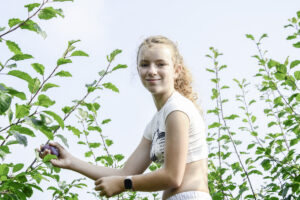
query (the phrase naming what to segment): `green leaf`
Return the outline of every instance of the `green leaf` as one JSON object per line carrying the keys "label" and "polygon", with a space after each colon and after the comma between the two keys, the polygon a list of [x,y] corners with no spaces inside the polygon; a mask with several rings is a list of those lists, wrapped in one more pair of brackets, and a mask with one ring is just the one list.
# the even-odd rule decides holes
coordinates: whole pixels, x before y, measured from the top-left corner
{"label": "green leaf", "polygon": [[35,105],[42,106],[47,108],[53,105],[54,103],[55,105],[55,101],[53,101],[47,96],[43,94],[41,94],[40,96],[39,94],[38,100],[35,104]]}
{"label": "green leaf", "polygon": [[251,104],[256,102],[256,100],[251,100],[249,103],[250,106]]}
{"label": "green leaf", "polygon": [[295,71],[294,74],[294,76],[296,80],[300,80],[300,71]]}
{"label": "green leaf", "polygon": [[105,72],[107,71],[103,70],[98,73],[100,76],[103,76],[107,73]]}
{"label": "green leaf", "polygon": [[287,74],[287,69],[285,65],[281,64],[280,64],[276,66],[277,71],[278,71],[285,74],[286,72]]}
{"label": "green leaf", "polygon": [[17,18],[12,18],[11,20],[10,18],[8,24],[10,28],[14,26],[23,22],[23,21]]}
{"label": "green leaf", "polygon": [[13,166],[13,171],[14,173],[20,170],[24,167],[24,164],[22,163],[20,163]]}
{"label": "green leaf", "polygon": [[100,134],[102,131],[102,129],[98,126],[88,126],[88,130],[91,131],[98,131]]}
{"label": "green leaf", "polygon": [[89,143],[89,147],[92,148],[98,148],[100,145],[100,143]]}
{"label": "green leaf", "polygon": [[30,31],[33,31],[39,34],[45,39],[47,35],[46,34],[38,25],[38,24],[31,20],[29,20],[27,21],[19,27],[22,29],[26,29]]}
{"label": "green leaf", "polygon": [[298,38],[297,37],[297,35],[291,35],[287,37],[286,40],[290,40]]}
{"label": "green leaf", "polygon": [[64,64],[71,63],[73,62],[69,59],[67,59],[61,58],[57,60],[57,66],[63,65]]}
{"label": "green leaf", "polygon": [[14,135],[14,136],[18,142],[18,143],[23,145],[26,146],[27,146],[28,142],[27,143],[27,138],[26,137],[22,135],[17,132],[13,131],[10,132]]}
{"label": "green leaf", "polygon": [[27,186],[23,187],[22,191],[26,196],[27,197],[31,197],[33,193],[33,191],[31,187],[30,186]]}
{"label": "green leaf", "polygon": [[67,138],[64,137],[64,136],[60,134],[56,134],[55,137],[59,137],[66,147],[67,146],[69,149],[68,141],[67,143]]}
{"label": "green leaf", "polygon": [[44,71],[45,67],[41,64],[37,63],[32,63],[31,65],[37,73],[42,74],[40,75],[44,75]]}
{"label": "green leaf", "polygon": [[253,124],[256,120],[256,117],[254,116],[253,117],[252,115],[251,120]]}
{"label": "green leaf", "polygon": [[290,146],[292,146],[298,143],[299,141],[299,139],[293,139],[291,140],[290,141]]}
{"label": "green leaf", "polygon": [[219,123],[215,122],[207,127],[209,128],[207,129],[215,128],[216,127],[220,127],[222,125]]}
{"label": "green leaf", "polygon": [[38,3],[31,3],[33,4],[28,4],[23,7],[26,7],[28,10],[28,12],[32,11],[33,9],[40,6],[40,4]]}
{"label": "green leaf", "polygon": [[275,72],[274,75],[277,80],[285,80],[285,74],[280,72]]}
{"label": "green leaf", "polygon": [[300,48],[300,42],[298,42],[292,45],[296,48]]}
{"label": "green leaf", "polygon": [[7,164],[0,164],[0,176],[4,176],[2,175],[6,176],[9,172],[9,166],[8,168]]}
{"label": "green leaf", "polygon": [[280,63],[274,60],[270,59],[268,63],[268,67],[269,69],[275,66],[280,65]]}
{"label": "green leaf", "polygon": [[224,119],[234,120],[235,118],[239,118],[239,116],[235,114],[233,114],[227,117],[224,117]]}
{"label": "green leaf", "polygon": [[82,40],[70,40],[72,41],[68,41],[68,47],[69,47],[75,43],[79,42],[80,41]]}
{"label": "green leaf", "polygon": [[89,151],[85,153],[85,157],[89,157],[94,153],[91,151]]}
{"label": "green leaf", "polygon": [[255,169],[251,171],[250,170],[249,175],[252,174],[256,174],[263,175],[263,173],[258,170],[255,170]]}
{"label": "green leaf", "polygon": [[9,50],[15,54],[22,54],[21,50],[18,45],[14,42],[9,40],[6,40],[6,45],[8,46]]}
{"label": "green leaf", "polygon": [[55,76],[66,77],[72,77],[72,75],[67,71],[61,71],[57,73],[56,72]]}
{"label": "green leaf", "polygon": [[54,138],[54,136],[52,132],[49,128],[45,126],[41,126],[39,129],[49,140],[53,140]]}
{"label": "green leaf", "polygon": [[72,109],[72,107],[66,106],[63,108],[62,109],[62,110],[65,114],[69,113]]}
{"label": "green leaf", "polygon": [[256,131],[251,131],[251,135],[256,137],[258,134]]}
{"label": "green leaf", "polygon": [[215,71],[211,69],[207,68],[206,67],[206,71],[213,73],[215,73]]}
{"label": "green leaf", "polygon": [[48,20],[52,18],[57,17],[57,13],[58,14],[63,17],[63,15],[61,10],[57,10],[52,7],[47,7],[43,9],[39,12],[38,17],[41,19]]}
{"label": "green leaf", "polygon": [[111,56],[107,56],[107,58],[108,62],[112,62],[114,60],[116,55],[120,54],[122,51],[123,50],[117,49],[113,51],[110,55]]}
{"label": "green leaf", "polygon": [[263,40],[261,39],[265,38],[269,36],[267,34],[263,34],[260,38],[259,40]]}
{"label": "green leaf", "polygon": [[300,64],[300,60],[293,60],[295,61],[291,62],[290,66],[290,70],[291,69]]}
{"label": "green leaf", "polygon": [[72,131],[74,135],[75,135],[79,138],[81,134],[80,130],[79,130],[76,128],[72,126],[66,126],[68,130]]}
{"label": "green leaf", "polygon": [[48,154],[43,158],[43,162],[48,162],[53,159],[57,159],[57,156],[52,154]]}
{"label": "green leaf", "polygon": [[296,100],[300,102],[300,93],[298,93],[296,97]]}
{"label": "green leaf", "polygon": [[114,158],[118,161],[120,161],[124,159],[124,156],[121,154],[118,154],[114,155]]}
{"label": "green leaf", "polygon": [[6,87],[7,91],[7,93],[13,96],[17,97],[22,100],[26,100],[26,96],[24,92],[20,92],[12,88],[8,87]]}
{"label": "green leaf", "polygon": [[254,41],[255,40],[253,36],[254,35],[248,34],[246,34],[246,38],[248,38]]}
{"label": "green leaf", "polygon": [[219,69],[219,71],[225,68],[227,68],[227,65],[222,65]]}
{"label": "green leaf", "polygon": [[118,88],[114,85],[112,83],[108,82],[109,83],[104,83],[102,84],[105,88],[110,89],[115,92],[119,92]]}
{"label": "green leaf", "polygon": [[7,28],[5,27],[0,27],[0,32],[5,30]]}
{"label": "green leaf", "polygon": [[263,162],[261,164],[265,171],[267,171],[273,166],[270,164],[270,160],[267,159],[263,160]]}
{"label": "green leaf", "polygon": [[247,150],[248,150],[254,147],[256,145],[254,144],[249,144],[247,148]]}
{"label": "green leaf", "polygon": [[106,139],[105,142],[108,147],[112,145],[113,143],[113,141],[109,139]]}
{"label": "green leaf", "polygon": [[105,124],[110,122],[112,120],[110,119],[106,119],[102,121],[102,124]]}
{"label": "green leaf", "polygon": [[127,68],[127,65],[124,65],[120,64],[118,65],[112,69],[112,71],[123,68]]}
{"label": "green leaf", "polygon": [[28,105],[21,105],[15,104],[16,108],[16,113],[15,111],[16,118],[17,118],[19,119],[29,115],[30,111],[30,106]]}
{"label": "green leaf", "polygon": [[30,129],[25,127],[23,127],[19,125],[15,125],[11,127],[10,130],[11,131],[15,131],[19,133],[20,134],[24,134],[32,137],[36,137],[35,136],[34,132]]}
{"label": "green leaf", "polygon": [[28,84],[29,91],[33,94],[37,92],[40,86],[40,80],[38,78],[34,78],[31,83]]}
{"label": "green leaf", "polygon": [[29,59],[33,58],[33,56],[28,54],[15,54],[14,56],[9,59],[12,60],[17,61]]}
{"label": "green leaf", "polygon": [[33,80],[30,75],[25,72],[18,70],[11,70],[13,71],[9,71],[8,74],[9,75],[14,76],[23,80],[28,81],[26,82],[31,83]]}
{"label": "green leaf", "polygon": [[58,85],[51,83],[46,83],[43,87],[42,91],[46,91],[51,88],[56,87],[60,87]]}
{"label": "green leaf", "polygon": [[11,64],[6,66],[6,68],[12,69],[10,68],[16,68],[17,67],[16,63]]}
{"label": "green leaf", "polygon": [[88,57],[89,55],[86,53],[80,50],[76,50],[78,51],[74,51],[71,55],[72,56],[84,56]]}
{"label": "green leaf", "polygon": [[11,100],[12,100],[11,96],[7,95],[7,94],[0,90],[0,115],[4,114],[9,108],[11,104]]}
{"label": "green leaf", "polygon": [[42,111],[52,117],[55,121],[57,121],[60,126],[60,128],[61,126],[63,130],[64,128],[64,122],[62,118],[58,115],[55,113],[51,111]]}

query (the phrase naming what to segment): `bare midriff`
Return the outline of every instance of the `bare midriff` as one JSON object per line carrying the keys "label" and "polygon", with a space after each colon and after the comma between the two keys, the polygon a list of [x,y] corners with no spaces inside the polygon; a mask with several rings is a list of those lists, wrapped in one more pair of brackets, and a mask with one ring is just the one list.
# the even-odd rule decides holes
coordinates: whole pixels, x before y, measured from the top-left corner
{"label": "bare midriff", "polygon": [[203,159],[198,161],[187,163],[186,166],[184,176],[181,184],[179,187],[175,188],[168,189],[164,191],[162,200],[165,200],[171,196],[176,194],[179,193],[189,191],[198,191],[205,192],[209,193],[207,175],[208,168],[207,170],[207,159]]}

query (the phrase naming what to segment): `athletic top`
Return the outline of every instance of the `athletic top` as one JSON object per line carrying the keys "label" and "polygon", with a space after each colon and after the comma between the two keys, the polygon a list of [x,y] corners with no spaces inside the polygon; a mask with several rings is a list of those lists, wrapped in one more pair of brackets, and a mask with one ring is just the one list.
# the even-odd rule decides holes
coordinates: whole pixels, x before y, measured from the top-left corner
{"label": "athletic top", "polygon": [[165,140],[165,136],[166,130],[165,121],[170,113],[177,110],[184,112],[188,116],[189,120],[189,139],[188,146],[187,163],[197,161],[208,157],[208,152],[206,140],[206,130],[205,126],[204,121],[198,110],[192,101],[185,97],[175,90],[160,110],[156,112],[151,121],[147,125],[144,131],[144,137],[152,142],[150,154],[150,159],[155,162],[163,164],[164,162]]}

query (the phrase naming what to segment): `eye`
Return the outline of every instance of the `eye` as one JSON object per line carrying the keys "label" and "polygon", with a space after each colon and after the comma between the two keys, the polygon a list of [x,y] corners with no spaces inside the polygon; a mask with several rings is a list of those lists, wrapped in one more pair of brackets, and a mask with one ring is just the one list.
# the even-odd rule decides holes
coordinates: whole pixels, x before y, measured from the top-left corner
{"label": "eye", "polygon": [[142,63],[141,62],[140,67],[147,67],[149,65],[146,63]]}
{"label": "eye", "polygon": [[165,63],[158,63],[158,66],[161,67],[162,67],[166,65]]}

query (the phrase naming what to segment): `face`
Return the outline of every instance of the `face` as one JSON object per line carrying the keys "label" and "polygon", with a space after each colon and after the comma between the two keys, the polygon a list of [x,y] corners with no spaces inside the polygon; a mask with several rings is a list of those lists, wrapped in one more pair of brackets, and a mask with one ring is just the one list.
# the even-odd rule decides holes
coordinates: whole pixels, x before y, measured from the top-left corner
{"label": "face", "polygon": [[138,57],[138,64],[137,69],[141,80],[145,88],[149,90],[153,94],[158,94],[167,93],[174,90],[174,81],[178,74],[174,69],[173,54],[171,48],[166,45],[160,44],[156,44],[150,47],[143,46],[140,50]]}

